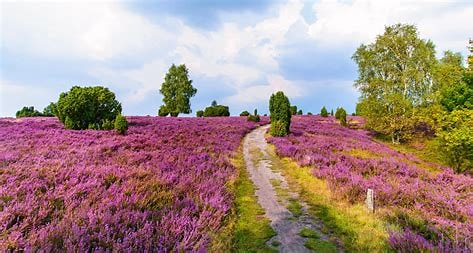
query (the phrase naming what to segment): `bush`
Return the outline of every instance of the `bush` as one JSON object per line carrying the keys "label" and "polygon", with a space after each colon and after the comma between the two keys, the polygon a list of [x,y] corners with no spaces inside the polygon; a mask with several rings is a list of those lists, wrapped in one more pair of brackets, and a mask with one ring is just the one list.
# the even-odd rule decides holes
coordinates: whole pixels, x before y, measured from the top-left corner
{"label": "bush", "polygon": [[258,115],[254,116],[256,115],[248,115],[247,117],[247,121],[258,122],[260,122],[260,116]]}
{"label": "bush", "polygon": [[73,86],[69,92],[61,93],[56,106],[57,114],[60,121],[69,129],[87,129],[89,126],[95,129],[102,129],[103,123],[107,120],[111,121],[115,120],[116,116],[121,113],[122,108],[120,103],[115,98],[115,94],[108,89],[100,86],[92,87],[83,87]]}
{"label": "bush", "polygon": [[204,113],[204,111],[200,110],[196,112],[196,116],[199,117],[203,117]]}
{"label": "bush", "polygon": [[245,117],[250,115],[250,113],[249,112],[245,110],[246,111],[241,112],[240,115],[241,116],[245,116]]}
{"label": "bush", "polygon": [[303,114],[302,110],[298,110],[297,115],[303,115]]}
{"label": "bush", "polygon": [[328,112],[326,108],[324,107],[326,106],[322,107],[320,115],[323,117],[328,117]]}
{"label": "bush", "polygon": [[277,121],[272,121],[271,124],[270,134],[273,136],[281,136],[279,137],[286,136],[288,133],[286,128],[286,124],[283,121],[279,120],[275,120]]}
{"label": "bush", "polygon": [[128,122],[126,118],[120,114],[118,114],[115,119],[114,126],[115,130],[120,134],[125,134],[128,128]]}
{"label": "bush", "polygon": [[56,116],[57,115],[56,104],[51,102],[50,104],[43,109],[43,116],[50,117]]}
{"label": "bush", "polygon": [[310,112],[308,112],[307,115],[314,115]]}
{"label": "bush", "polygon": [[291,106],[290,108],[291,112],[291,115],[296,115],[297,113],[297,106],[293,105],[295,106]]}
{"label": "bush", "polygon": [[335,114],[335,118],[337,119],[341,119],[340,118],[341,113],[345,113],[346,116],[346,112],[343,107],[337,107]]}
{"label": "bush", "polygon": [[258,112],[256,108],[254,110],[254,116],[257,116],[258,114]]}
{"label": "bush", "polygon": [[43,116],[42,113],[34,109],[34,106],[30,106],[30,107],[25,106],[20,110],[16,112],[16,118],[27,117],[34,117]]}
{"label": "bush", "polygon": [[228,106],[220,105],[213,105],[215,106],[210,106],[204,109],[203,116],[206,117],[215,117],[226,116],[230,116],[229,108]]}
{"label": "bush", "polygon": [[110,130],[114,128],[114,121],[106,119],[104,121],[103,119],[102,126],[101,128],[105,130]]}
{"label": "bush", "polygon": [[340,117],[338,118],[340,122],[341,125],[346,127],[347,125],[347,121],[346,117],[347,117],[346,111],[342,109],[339,114],[338,116]]}
{"label": "bush", "polygon": [[165,105],[161,105],[158,111],[158,116],[163,117],[165,117],[169,115],[169,111],[167,109]]}
{"label": "bush", "polygon": [[[291,121],[291,112],[289,99],[285,95],[282,91],[278,91],[276,94],[272,94],[270,98],[269,105],[271,125],[271,128],[275,127],[279,128],[281,123],[284,124],[285,131],[283,132],[278,129],[270,132],[272,133],[276,133],[280,136],[282,136],[278,134],[284,133],[286,136],[289,132]],[[275,122],[280,121],[280,123]]]}

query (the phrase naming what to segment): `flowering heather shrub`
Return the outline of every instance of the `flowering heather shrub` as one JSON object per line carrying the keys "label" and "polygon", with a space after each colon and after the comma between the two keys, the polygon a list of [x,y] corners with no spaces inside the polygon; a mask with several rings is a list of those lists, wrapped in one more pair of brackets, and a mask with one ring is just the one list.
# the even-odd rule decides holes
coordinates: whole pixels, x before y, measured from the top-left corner
{"label": "flowering heather shrub", "polygon": [[[362,203],[366,195],[366,189],[374,188],[377,208],[386,208],[387,216],[401,226],[412,230],[415,236],[402,235],[405,239],[422,237],[429,239],[431,244],[441,250],[440,246],[434,245],[447,245],[452,249],[460,250],[466,247],[471,250],[473,237],[473,179],[463,175],[457,175],[449,168],[441,168],[440,166],[422,161],[412,155],[401,154],[385,145],[372,140],[368,132],[363,130],[355,130],[342,127],[333,119],[316,116],[297,116],[291,126],[291,134],[286,137],[269,137],[269,141],[275,145],[279,155],[293,158],[302,166],[314,166],[314,176],[327,180],[329,186],[336,195],[353,203]],[[390,240],[392,246],[397,249],[411,243],[420,243],[420,238],[407,242],[398,236]],[[409,217],[415,217],[415,222],[410,222],[395,216],[399,212]],[[429,172],[422,167],[437,167],[440,172],[436,173]],[[348,116],[349,121],[355,117]]]}
{"label": "flowering heather shrub", "polygon": [[235,170],[228,158],[237,150],[244,135],[258,124],[239,117],[215,118],[210,119],[190,118],[128,117],[130,125],[126,136],[119,135],[114,131],[66,130],[56,118],[0,119],[0,249],[50,252],[55,251],[79,252],[98,251],[138,252],[189,251],[205,250],[210,240],[209,233],[219,229],[233,202],[233,195],[225,186],[235,175]]}

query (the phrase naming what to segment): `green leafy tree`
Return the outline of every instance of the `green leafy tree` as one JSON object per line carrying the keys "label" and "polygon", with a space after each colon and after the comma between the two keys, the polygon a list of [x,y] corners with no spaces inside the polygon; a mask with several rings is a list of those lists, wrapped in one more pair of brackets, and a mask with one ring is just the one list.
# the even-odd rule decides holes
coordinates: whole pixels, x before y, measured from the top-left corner
{"label": "green leafy tree", "polygon": [[196,116],[199,117],[203,117],[204,113],[204,111],[202,110],[200,110],[196,112]]}
{"label": "green leafy tree", "polygon": [[192,86],[192,80],[190,80],[188,74],[188,70],[184,64],[177,66],[172,64],[167,73],[165,77],[165,80],[161,87],[160,92],[163,96],[164,105],[160,107],[159,112],[161,112],[161,116],[166,116],[169,114],[174,117],[177,117],[179,113],[187,114],[192,112],[190,106],[190,98],[196,95],[197,89]]}
{"label": "green leafy tree", "polygon": [[115,94],[107,88],[101,86],[91,87],[83,87],[73,86],[69,92],[61,93],[56,106],[57,115],[60,121],[69,129],[85,129],[89,128],[96,129],[104,129],[103,125],[105,121],[114,121],[117,115],[121,113],[122,108],[120,103],[115,98]]}
{"label": "green leafy tree", "polygon": [[291,115],[296,115],[297,113],[297,106],[293,105],[295,106],[291,106],[290,108],[291,112]]}
{"label": "green leafy tree", "polygon": [[27,117],[34,117],[43,116],[42,113],[36,110],[35,110],[34,106],[28,106],[30,107],[25,106],[20,110],[16,112],[16,118]]}
{"label": "green leafy tree", "polygon": [[52,102],[50,104],[43,109],[43,113],[41,113],[45,116],[52,117],[52,116],[56,116],[57,112],[56,111],[56,104]]}
{"label": "green leafy tree", "polygon": [[469,109],[465,109],[463,110],[457,110],[445,115],[441,121],[440,129],[436,132],[439,139],[442,152],[451,166],[458,172],[473,171],[473,110]]}
{"label": "green leafy tree", "polygon": [[398,24],[386,27],[383,35],[378,36],[374,43],[367,45],[362,45],[357,49],[352,58],[358,66],[359,76],[355,83],[361,94],[360,103],[363,110],[363,115],[367,117],[367,127],[384,134],[390,135],[394,144],[409,137],[409,133],[412,129],[412,123],[409,119],[413,114],[413,109],[427,102],[431,99],[433,77],[432,72],[437,62],[433,43],[419,38],[417,28],[412,25]]}
{"label": "green leafy tree", "polygon": [[290,133],[291,115],[291,107],[288,97],[281,91],[279,91],[271,95],[269,102],[269,106],[271,125],[271,129],[270,133],[274,136],[284,136]]}
{"label": "green leafy tree", "polygon": [[325,107],[324,105],[321,110],[320,115],[323,117],[328,117],[328,112],[326,108]]}

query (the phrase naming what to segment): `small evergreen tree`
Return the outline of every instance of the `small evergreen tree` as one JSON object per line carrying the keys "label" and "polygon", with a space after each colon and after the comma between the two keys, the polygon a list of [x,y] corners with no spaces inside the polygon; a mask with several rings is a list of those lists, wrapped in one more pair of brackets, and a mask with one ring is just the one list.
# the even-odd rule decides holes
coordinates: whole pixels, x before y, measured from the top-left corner
{"label": "small evergreen tree", "polygon": [[323,117],[328,117],[328,112],[326,108],[325,107],[324,105],[321,110],[320,116],[321,115]]}
{"label": "small evergreen tree", "polygon": [[[276,93],[271,95],[269,103],[269,107],[271,124],[271,128],[275,130],[270,131],[273,136],[283,136],[288,134],[289,132],[291,121],[291,112],[289,99],[285,95],[281,90]],[[283,125],[282,129],[285,131],[281,130],[281,125]]]}
{"label": "small evergreen tree", "polygon": [[245,117],[251,114],[249,112],[245,110],[246,111],[241,112],[240,115],[241,116],[245,116]]}
{"label": "small evergreen tree", "polygon": [[291,112],[291,115],[296,115],[297,113],[297,106],[293,105],[295,106],[291,106],[290,108]]}
{"label": "small evergreen tree", "polygon": [[303,115],[303,114],[302,110],[298,110],[297,115]]}
{"label": "small evergreen tree", "polygon": [[128,128],[128,122],[126,118],[120,114],[118,114],[115,119],[114,123],[114,127],[119,134],[125,134]]}
{"label": "small evergreen tree", "polygon": [[346,111],[342,109],[339,114],[339,120],[341,125],[346,127],[347,125],[347,121],[346,117],[347,117]]}

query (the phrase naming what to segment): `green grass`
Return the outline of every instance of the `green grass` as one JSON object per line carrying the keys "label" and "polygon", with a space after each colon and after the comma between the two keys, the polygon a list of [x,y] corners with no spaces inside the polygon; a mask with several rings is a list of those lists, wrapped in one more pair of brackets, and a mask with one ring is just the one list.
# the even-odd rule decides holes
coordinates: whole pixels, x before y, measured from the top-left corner
{"label": "green grass", "polygon": [[281,185],[281,180],[272,178],[274,179],[270,179],[270,183],[272,184],[273,188],[275,191],[278,198],[278,202],[281,203],[286,200],[289,196],[289,194],[288,190],[283,188]]}
{"label": "green grass", "polygon": [[334,244],[328,241],[321,240],[319,239],[310,238],[306,240],[304,245],[309,249],[314,252],[327,253],[336,253],[337,251],[337,249]]}
{"label": "green grass", "polygon": [[318,233],[312,230],[307,228],[303,228],[299,233],[300,236],[307,238],[312,238],[319,239],[320,237]]}
{"label": "green grass", "polygon": [[[288,158],[281,159],[275,155],[274,147],[270,146],[268,152],[274,167],[279,169],[287,181],[291,191],[298,192],[301,199],[310,206],[309,213],[314,216],[318,217],[326,226],[321,230],[325,233],[330,233],[341,239],[346,252],[384,252],[389,250],[387,243],[387,231],[386,224],[382,219],[381,214],[372,214],[361,204],[352,205],[345,201],[337,200],[332,194],[325,180],[319,179],[312,175],[312,169],[307,167],[300,167]],[[384,211],[380,209],[380,213]]]}
{"label": "green grass", "polygon": [[269,239],[276,235],[276,233],[270,225],[270,220],[264,217],[265,211],[258,203],[255,194],[255,188],[249,177],[244,164],[244,160],[242,152],[240,152],[234,161],[234,164],[237,168],[239,175],[235,183],[235,213],[234,226],[232,230],[232,243],[231,247],[223,248],[216,248],[210,249],[211,252],[220,251],[227,251],[231,248],[231,252],[278,252],[265,244]]}
{"label": "green grass", "polygon": [[302,209],[302,207],[297,199],[293,198],[290,198],[288,202],[287,209],[292,213],[294,217],[298,218],[299,217],[303,214]]}

